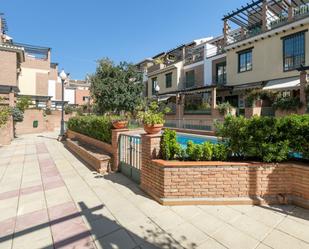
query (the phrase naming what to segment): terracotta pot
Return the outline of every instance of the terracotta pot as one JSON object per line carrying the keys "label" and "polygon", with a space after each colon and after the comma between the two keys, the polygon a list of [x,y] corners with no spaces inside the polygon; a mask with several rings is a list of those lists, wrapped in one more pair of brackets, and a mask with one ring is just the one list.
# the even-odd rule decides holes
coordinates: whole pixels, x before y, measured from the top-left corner
{"label": "terracotta pot", "polygon": [[117,129],[122,129],[127,128],[128,124],[128,121],[116,121],[112,123],[114,128]]}
{"label": "terracotta pot", "polygon": [[159,133],[162,129],[163,128],[163,124],[156,124],[154,125],[144,125],[144,131],[145,129],[146,133],[151,134],[155,134]]}

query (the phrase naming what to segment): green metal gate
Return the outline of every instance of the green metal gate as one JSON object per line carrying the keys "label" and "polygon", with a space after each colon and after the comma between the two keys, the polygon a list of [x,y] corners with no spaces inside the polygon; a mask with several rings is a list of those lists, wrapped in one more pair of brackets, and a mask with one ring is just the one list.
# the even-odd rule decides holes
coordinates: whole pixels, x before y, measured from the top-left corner
{"label": "green metal gate", "polygon": [[119,157],[120,171],[125,175],[130,178],[137,183],[140,183],[140,178],[141,156],[141,138],[140,136],[132,135],[121,134],[120,136],[119,143]]}

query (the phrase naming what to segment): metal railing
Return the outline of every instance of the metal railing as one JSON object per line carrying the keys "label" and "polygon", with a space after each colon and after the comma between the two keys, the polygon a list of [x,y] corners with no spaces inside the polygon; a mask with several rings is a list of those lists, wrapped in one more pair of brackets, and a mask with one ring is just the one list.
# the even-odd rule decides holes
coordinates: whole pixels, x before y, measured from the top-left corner
{"label": "metal railing", "polygon": [[185,129],[192,130],[196,130],[211,131],[213,130],[212,127],[211,121],[207,120],[195,119],[175,119],[171,120],[166,120],[165,123],[164,127],[169,128]]}
{"label": "metal railing", "polygon": [[141,141],[141,137],[137,136],[130,135],[126,135],[122,134],[120,137],[120,162],[123,162],[135,168],[140,169],[141,163],[141,147],[140,149]]}

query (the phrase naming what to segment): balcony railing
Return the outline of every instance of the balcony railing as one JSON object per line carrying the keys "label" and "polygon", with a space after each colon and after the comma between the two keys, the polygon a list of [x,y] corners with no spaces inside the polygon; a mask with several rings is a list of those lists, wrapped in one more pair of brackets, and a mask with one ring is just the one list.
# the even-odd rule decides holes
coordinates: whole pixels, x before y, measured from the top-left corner
{"label": "balcony railing", "polygon": [[186,65],[195,63],[201,61],[203,61],[204,57],[204,46],[196,48],[189,48],[186,50],[185,63]]}

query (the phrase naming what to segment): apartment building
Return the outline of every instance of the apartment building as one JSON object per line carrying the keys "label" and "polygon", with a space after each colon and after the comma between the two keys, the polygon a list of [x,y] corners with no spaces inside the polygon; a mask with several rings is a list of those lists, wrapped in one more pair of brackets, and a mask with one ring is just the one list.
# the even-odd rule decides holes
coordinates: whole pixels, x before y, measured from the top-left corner
{"label": "apartment building", "polygon": [[15,101],[16,95],[19,91],[19,80],[18,80],[21,68],[20,67],[21,63],[23,63],[25,59],[23,47],[18,46],[10,44],[11,38],[5,34],[7,30],[6,22],[3,15],[0,15],[0,75],[0,95],[4,100],[4,102],[13,106],[15,105]]}
{"label": "apartment building", "polygon": [[[227,96],[222,96],[218,95],[221,99],[228,100],[236,107],[245,111],[246,96],[248,92],[256,89],[280,92],[286,96],[300,97],[302,102],[306,102],[304,94],[304,85],[301,85],[299,72],[297,70],[300,66],[309,64],[309,2],[298,0],[289,1],[267,0],[256,0],[225,15],[223,19],[224,25],[220,43],[216,50],[222,52],[222,62],[225,67],[224,86],[229,89],[230,94]],[[214,81],[215,85],[220,85],[221,82]]]}
{"label": "apartment building", "polygon": [[90,83],[86,80],[77,80],[69,79],[67,83],[66,81],[64,93],[64,99],[68,104],[73,105],[85,105],[91,102],[90,93],[89,87],[90,89]]}

